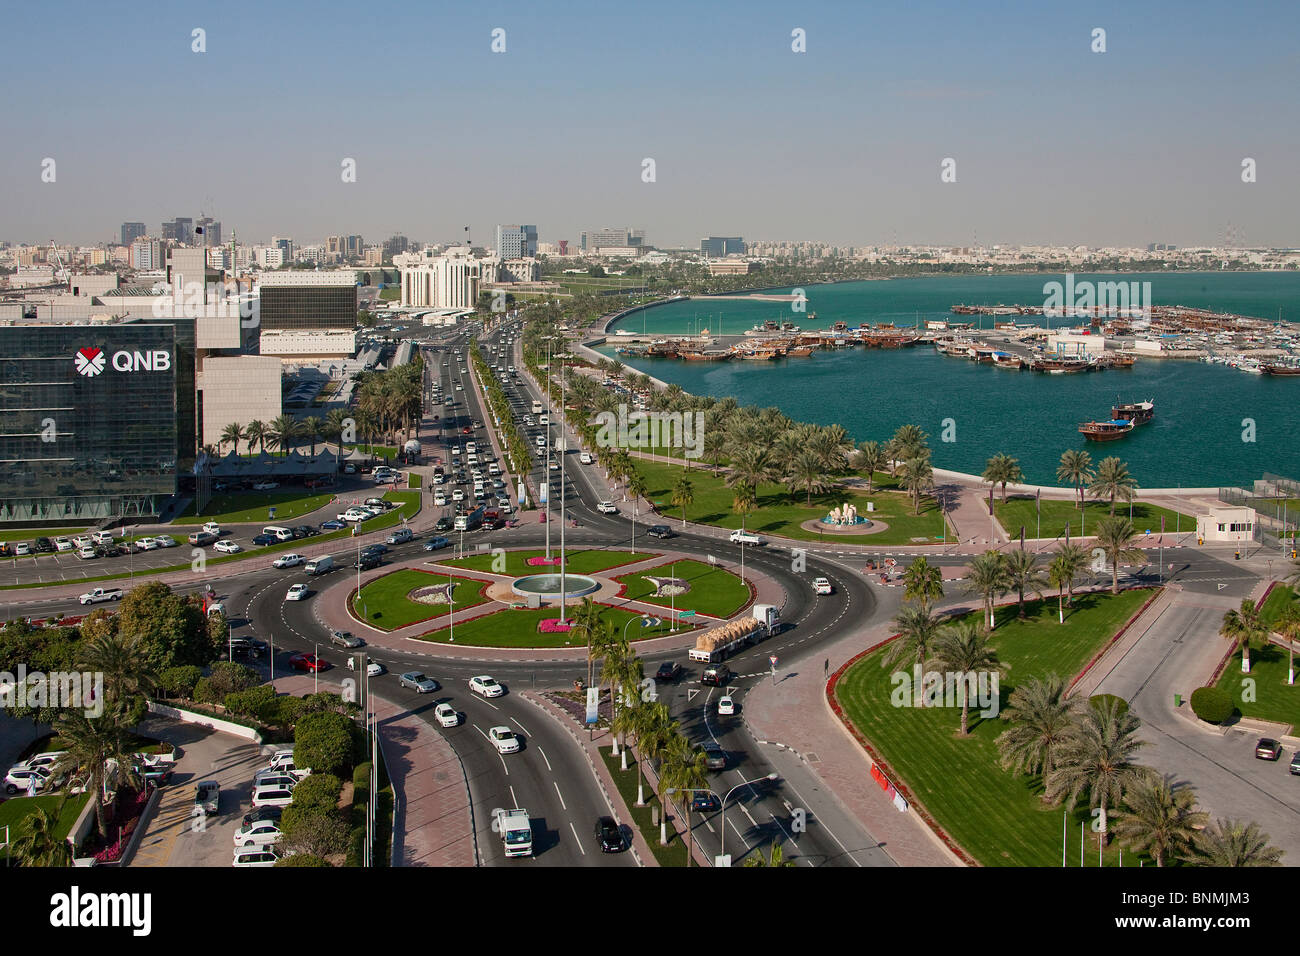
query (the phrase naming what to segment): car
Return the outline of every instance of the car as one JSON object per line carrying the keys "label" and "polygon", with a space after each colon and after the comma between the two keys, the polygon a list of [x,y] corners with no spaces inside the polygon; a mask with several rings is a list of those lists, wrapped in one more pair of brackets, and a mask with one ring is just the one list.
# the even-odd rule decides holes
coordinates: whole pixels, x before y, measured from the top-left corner
{"label": "car", "polygon": [[649,527],[646,532],[649,536],[661,539],[665,539],[675,537],[675,532],[665,525],[655,525]]}
{"label": "car", "polygon": [[549,470],[553,472],[560,470],[560,465],[558,461],[552,460],[549,464]]}
{"label": "car", "polygon": [[346,463],[343,470],[345,474],[351,475],[356,473],[356,466],[351,463]]}
{"label": "car", "polygon": [[701,684],[720,687],[728,683],[732,678],[732,673],[728,667],[724,664],[708,666],[703,672],[701,678]]}
{"label": "car", "polygon": [[278,822],[281,818],[283,810],[279,807],[271,806],[264,806],[252,810],[245,814],[242,820],[242,826],[248,826],[259,821],[273,821]]}
{"label": "car", "polygon": [[254,776],[253,787],[270,786],[276,785],[288,787],[290,789],[294,788],[300,781],[300,777],[277,769],[268,768],[257,772]]}
{"label": "car", "polygon": [[309,537],[319,535],[319,530],[309,525],[304,525],[293,528],[294,532],[295,538],[302,537]]}
{"label": "car", "polygon": [[739,543],[753,545],[759,545],[763,544],[763,539],[755,533],[737,529],[730,534],[729,539],[730,543]]}
{"label": "car", "polygon": [[339,520],[347,522],[361,522],[366,520],[373,516],[369,510],[358,507],[352,507],[343,513],[336,516]]}
{"label": "car", "polygon": [[1256,745],[1255,752],[1255,756],[1259,759],[1274,760],[1278,760],[1282,753],[1282,746],[1280,742],[1271,738],[1260,738]]}
{"label": "car", "polygon": [[252,544],[259,546],[266,546],[278,543],[278,539],[273,535],[264,533],[260,533],[252,538]]}
{"label": "car", "polygon": [[[366,664],[366,669],[367,675],[372,677],[381,675],[386,672],[386,668],[383,664],[373,661],[367,657]],[[347,666],[349,670],[356,670],[355,658],[349,656],[347,659]]]}
{"label": "car", "polygon": [[736,712],[735,702],[731,697],[725,695],[718,699],[717,708],[717,713],[721,716],[734,716]]}
{"label": "car", "polygon": [[364,640],[353,635],[346,631],[334,630],[331,634],[330,641],[335,645],[350,649],[362,646],[365,644]]}
{"label": "car", "polygon": [[285,601],[298,601],[306,599],[310,592],[308,585],[304,583],[296,583],[289,588],[285,597]]}
{"label": "car", "polygon": [[55,550],[59,552],[69,551],[73,549],[73,544],[68,538],[60,536],[55,538],[53,542]]}
{"label": "car", "polygon": [[699,748],[705,753],[707,768],[711,770],[720,770],[725,769],[727,762],[727,757],[726,752],[714,741],[710,740],[702,743]]}
{"label": "car", "polygon": [[147,536],[139,538],[136,542],[137,546],[144,550],[148,551],[157,549],[160,547],[155,538]]}
{"label": "car", "polygon": [[277,568],[288,568],[297,566],[305,563],[306,559],[303,555],[295,553],[291,553],[279,557],[273,561],[273,566]]}
{"label": "car", "polygon": [[387,537],[387,543],[391,545],[396,545],[410,541],[413,537],[412,531],[408,528],[399,528]]}
{"label": "car", "polygon": [[259,491],[272,490],[279,487],[279,483],[272,481],[257,482],[252,486],[252,490]]}
{"label": "car", "polygon": [[448,501],[447,497],[443,491],[437,491],[434,495],[434,505],[438,507],[443,507],[447,505]]}
{"label": "car", "polygon": [[588,465],[593,463],[593,458],[589,452],[584,451],[580,454],[579,459],[581,464]]}
{"label": "car", "polygon": [[462,502],[465,498],[465,492],[460,488],[453,489],[452,498],[453,502]]}
{"label": "car", "polygon": [[242,550],[238,543],[228,539],[219,541],[214,545],[214,549],[220,552],[229,554],[238,553]]}
{"label": "car", "polygon": [[674,682],[679,679],[683,671],[681,665],[671,661],[666,661],[661,663],[655,675],[655,680],[665,682]]}
{"label": "car", "polygon": [[214,521],[209,521],[204,524],[201,530],[205,532],[219,536],[222,534],[222,529],[219,523]]}
{"label": "car", "polygon": [[1289,765],[1289,770],[1291,774],[1300,775],[1300,749],[1296,753],[1293,757]]}
{"label": "car", "polygon": [[434,528],[436,532],[452,531],[454,527],[454,521],[449,517],[444,517],[439,518],[435,523]]}
{"label": "car", "polygon": [[489,729],[488,738],[500,754],[517,753],[521,747],[520,741],[511,728],[507,726],[494,726]]}
{"label": "car", "polygon": [[615,852],[621,852],[624,848],[624,841],[622,832],[617,822],[611,816],[600,816],[596,822],[595,827],[595,833],[596,841],[602,852],[610,853]]}
{"label": "car", "polygon": [[178,542],[174,538],[169,535],[163,534],[155,537],[154,540],[158,547],[163,548],[170,548],[178,546]]}
{"label": "car", "polygon": [[449,547],[451,543],[448,538],[440,536],[436,536],[429,539],[425,544],[423,550],[428,551],[437,551]]}
{"label": "car", "polygon": [[612,501],[600,501],[597,505],[597,510],[603,514],[618,514],[619,510],[613,503]]}
{"label": "car", "polygon": [[20,792],[32,789],[36,792],[40,792],[46,788],[51,778],[51,770],[46,767],[23,767],[21,764],[9,770],[4,781],[6,794],[12,796]]}
{"label": "car", "polygon": [[422,672],[416,671],[400,674],[399,681],[400,686],[410,688],[421,694],[435,692],[440,688],[438,682],[426,676]]}
{"label": "car", "polygon": [[363,554],[371,554],[382,555],[390,551],[387,545],[380,543],[374,543],[366,546],[362,551]]}
{"label": "car", "polygon": [[487,698],[493,698],[501,696],[505,693],[505,688],[489,675],[479,675],[469,679],[469,688],[473,692]]}
{"label": "car", "polygon": [[440,725],[448,728],[458,726],[461,718],[460,715],[451,704],[444,702],[438,704],[435,708],[435,717]]}
{"label": "car", "polygon": [[289,661],[290,669],[311,672],[317,672],[329,668],[329,663],[319,658],[313,653],[300,653],[290,655]]}
{"label": "car", "polygon": [[721,802],[718,796],[710,791],[696,790],[692,796],[691,811],[698,813],[707,813],[719,810],[721,806]]}
{"label": "car", "polygon": [[235,850],[232,865],[236,867],[273,867],[281,857],[275,845],[266,846],[240,847]]}
{"label": "car", "polygon": [[322,531],[328,531],[339,530],[345,528],[347,524],[343,521],[336,518],[323,521],[320,527]]}
{"label": "car", "polygon": [[98,557],[99,555],[98,551],[92,547],[87,548],[82,548],[78,553],[78,557],[83,560],[92,559]]}
{"label": "car", "polygon": [[261,820],[241,827],[234,834],[234,845],[243,847],[268,846],[279,843],[283,836],[278,820]]}
{"label": "car", "polygon": [[819,577],[813,580],[813,586],[814,590],[817,595],[829,595],[833,593],[833,587],[828,578],[823,577]]}

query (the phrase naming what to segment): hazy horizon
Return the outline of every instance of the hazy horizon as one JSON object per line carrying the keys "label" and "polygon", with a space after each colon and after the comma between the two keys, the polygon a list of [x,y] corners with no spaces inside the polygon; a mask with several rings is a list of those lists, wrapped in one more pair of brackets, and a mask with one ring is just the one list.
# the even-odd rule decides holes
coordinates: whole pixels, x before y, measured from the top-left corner
{"label": "hazy horizon", "polygon": [[[14,8],[6,17],[8,147],[0,158],[0,240],[81,244],[116,239],[122,221],[143,221],[154,235],[163,219],[208,213],[248,242],[286,234],[301,243],[357,232],[373,243],[396,232],[427,241],[457,241],[468,223],[475,244],[491,245],[495,223],[536,223],[541,241],[576,240],[585,228],[626,225],[644,229],[651,245],[692,248],[703,235],[815,240],[843,246],[909,244],[1180,245],[1296,246],[1297,184],[1300,9],[1293,4],[1099,3],[1084,12],[1013,2],[991,8],[944,1],[881,10],[850,3],[617,6],[581,2],[515,9],[508,3],[352,6],[332,2],[264,7],[239,0],[213,8],[114,10],[76,0],[53,17],[42,7]],[[940,182],[940,163],[955,158],[957,182]],[[1107,53],[1091,52],[1093,28],[1105,28]],[[205,29],[207,53],[191,52],[194,28]],[[791,52],[793,29],[806,30],[806,53]],[[356,160],[356,183],[341,182],[343,159]],[[506,53],[492,53],[493,28],[505,29]],[[55,183],[40,181],[44,158],[57,162]],[[1257,182],[1242,183],[1241,162],[1256,161]],[[641,181],[645,157],[655,159],[656,182]]]}

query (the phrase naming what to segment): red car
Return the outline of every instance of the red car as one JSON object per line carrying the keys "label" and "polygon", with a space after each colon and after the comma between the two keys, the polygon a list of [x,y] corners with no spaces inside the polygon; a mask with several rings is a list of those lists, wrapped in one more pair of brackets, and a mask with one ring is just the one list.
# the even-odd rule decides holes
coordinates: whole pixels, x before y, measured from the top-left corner
{"label": "red car", "polygon": [[471,435],[474,431],[469,427],[462,427],[462,435]]}
{"label": "red car", "polygon": [[328,662],[318,658],[315,654],[307,653],[296,653],[289,658],[289,663],[292,669],[301,671],[314,672],[325,670],[330,666]]}

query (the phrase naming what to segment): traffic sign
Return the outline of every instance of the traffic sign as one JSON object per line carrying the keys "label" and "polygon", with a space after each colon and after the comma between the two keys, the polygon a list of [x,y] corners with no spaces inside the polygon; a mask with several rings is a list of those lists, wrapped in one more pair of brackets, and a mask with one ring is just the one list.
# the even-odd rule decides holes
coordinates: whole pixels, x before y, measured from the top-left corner
{"label": "traffic sign", "polygon": [[697,611],[693,610],[679,610],[677,614],[679,618],[694,617]]}

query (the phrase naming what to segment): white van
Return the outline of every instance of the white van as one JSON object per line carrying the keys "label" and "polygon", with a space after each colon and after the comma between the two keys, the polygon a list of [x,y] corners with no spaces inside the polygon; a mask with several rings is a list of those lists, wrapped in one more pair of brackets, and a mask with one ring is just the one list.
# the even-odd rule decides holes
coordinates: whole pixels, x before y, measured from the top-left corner
{"label": "white van", "polygon": [[332,556],[326,555],[307,562],[304,570],[309,575],[318,575],[333,570],[335,565]]}
{"label": "white van", "polygon": [[114,536],[110,531],[104,530],[94,532],[91,536],[91,539],[94,544],[104,546],[112,545],[114,541]]}
{"label": "white van", "polygon": [[476,451],[476,443],[472,441],[466,443],[465,450],[467,454],[474,454]]}
{"label": "white van", "polygon": [[294,536],[292,530],[288,528],[279,526],[267,526],[263,528],[263,534],[269,535],[273,537],[278,541],[283,542],[293,540]]}

